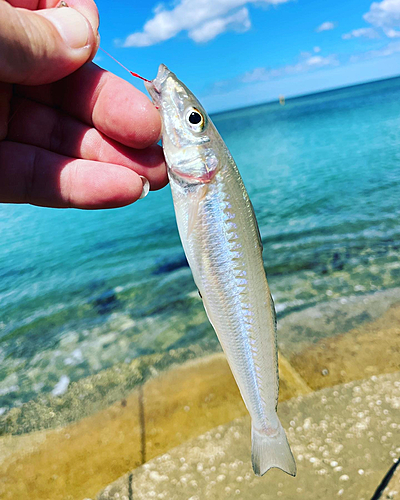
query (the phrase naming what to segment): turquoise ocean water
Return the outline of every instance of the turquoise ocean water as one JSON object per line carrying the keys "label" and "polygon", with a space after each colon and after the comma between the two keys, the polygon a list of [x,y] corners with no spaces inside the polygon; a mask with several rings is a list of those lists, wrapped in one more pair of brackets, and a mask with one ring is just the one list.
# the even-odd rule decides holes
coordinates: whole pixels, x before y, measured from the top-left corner
{"label": "turquoise ocean water", "polygon": [[[73,381],[142,355],[195,344],[216,346],[215,336],[207,320],[183,254],[176,227],[169,187],[130,207],[114,210],[92,212],[50,209],[27,206],[0,205],[0,414],[45,392],[62,392],[62,381]],[[255,208],[264,246],[264,259],[279,317],[332,301],[364,296],[400,287],[400,77],[288,100],[285,106],[272,103],[214,115],[213,119],[236,160]]]}

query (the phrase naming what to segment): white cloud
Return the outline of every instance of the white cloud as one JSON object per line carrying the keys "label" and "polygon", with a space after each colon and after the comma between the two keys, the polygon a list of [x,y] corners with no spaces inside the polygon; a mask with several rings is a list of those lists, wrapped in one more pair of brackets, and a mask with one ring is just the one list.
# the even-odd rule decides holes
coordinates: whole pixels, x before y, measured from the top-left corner
{"label": "white cloud", "polygon": [[353,63],[361,61],[373,59],[379,57],[387,57],[400,52],[400,42],[390,42],[389,44],[382,48],[375,50],[368,51],[358,55],[354,55],[350,58],[349,62]]}
{"label": "white cloud", "polygon": [[315,53],[319,53],[321,50],[322,49],[318,46],[315,46],[313,49],[313,50]]}
{"label": "white cloud", "polygon": [[[400,31],[394,28],[400,28],[400,0],[383,0],[380,2],[373,2],[370,7],[369,11],[362,16],[364,20],[374,27],[356,29],[341,36],[344,39],[349,39],[361,37],[371,38],[380,38],[379,33],[384,33],[386,37],[391,39],[400,37]],[[353,57],[357,58],[360,56],[356,55]]]}
{"label": "white cloud", "polygon": [[388,38],[396,38],[400,37],[400,31],[389,28],[384,30],[385,34]]}
{"label": "white cloud", "polygon": [[316,28],[315,32],[320,32],[332,30],[336,27],[336,24],[332,22],[324,22]]}
{"label": "white cloud", "polygon": [[[378,38],[380,33],[384,33],[388,39],[400,38],[400,31],[394,28],[400,27],[400,0],[383,0],[380,2],[373,2],[370,7],[369,11],[363,15],[363,19],[367,22],[371,24],[374,28],[363,28],[354,30],[351,32],[342,36],[344,39],[366,36],[369,38]],[[400,42],[392,41],[385,46],[377,49],[367,51],[359,54],[355,54],[349,58],[349,62],[352,63],[383,57],[387,57],[400,52]]]}
{"label": "white cloud", "polygon": [[380,2],[374,2],[372,3],[369,11],[363,17],[366,21],[374,26],[384,28],[382,29],[395,27],[400,26],[400,0],[384,0]]}
{"label": "white cloud", "polygon": [[379,38],[379,35],[374,28],[360,28],[359,29],[355,29],[348,33],[342,35],[342,38],[347,40],[348,39],[364,37],[370,39]]}
{"label": "white cloud", "polygon": [[301,73],[303,73],[327,66],[337,66],[339,63],[335,55],[330,55],[326,57],[323,57],[319,55],[311,55],[307,53],[301,53],[300,60],[297,64],[292,65],[288,65],[270,69],[265,67],[257,68],[252,71],[245,74],[241,80],[246,83],[261,81],[265,81]]}
{"label": "white cloud", "polygon": [[229,29],[241,32],[246,31],[251,25],[247,9],[242,7],[248,4],[278,5],[291,0],[177,0],[170,9],[160,4],[154,11],[154,16],[143,25],[143,30],[130,35],[121,43],[125,47],[142,47],[154,45],[172,38],[182,31],[187,31],[190,37],[195,41],[204,42],[209,40]]}
{"label": "white cloud", "polygon": [[199,27],[189,31],[188,36],[196,42],[203,43],[213,39],[220,34],[230,29],[240,32],[247,31],[251,26],[251,22],[249,16],[248,9],[244,7],[230,16],[223,18],[218,18],[210,20]]}

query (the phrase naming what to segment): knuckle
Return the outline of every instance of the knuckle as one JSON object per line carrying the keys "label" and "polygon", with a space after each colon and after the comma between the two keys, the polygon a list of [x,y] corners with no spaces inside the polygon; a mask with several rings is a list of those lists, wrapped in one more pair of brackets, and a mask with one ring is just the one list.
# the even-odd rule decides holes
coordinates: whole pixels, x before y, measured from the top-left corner
{"label": "knuckle", "polygon": [[40,154],[38,148],[33,148],[30,160],[27,164],[25,171],[24,187],[25,189],[23,199],[24,203],[32,203],[34,196],[35,189],[36,183],[36,178],[40,163]]}
{"label": "knuckle", "polygon": [[62,120],[61,117],[56,115],[54,119],[53,125],[51,131],[49,135],[49,149],[54,152],[59,152],[62,148],[64,140],[64,128],[62,124]]}
{"label": "knuckle", "polygon": [[78,177],[79,172],[77,162],[73,162],[67,166],[68,172],[67,181],[66,183],[64,199],[67,207],[71,209],[74,205],[73,201],[74,197],[74,186]]}

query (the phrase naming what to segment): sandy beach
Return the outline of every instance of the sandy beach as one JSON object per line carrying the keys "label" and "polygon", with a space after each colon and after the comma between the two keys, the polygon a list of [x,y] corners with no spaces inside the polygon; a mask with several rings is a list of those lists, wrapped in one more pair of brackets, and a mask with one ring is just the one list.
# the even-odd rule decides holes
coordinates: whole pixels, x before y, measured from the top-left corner
{"label": "sandy beach", "polygon": [[[247,475],[250,471],[250,444],[247,414],[223,354],[217,353],[198,359],[192,359],[153,376],[139,389],[132,390],[128,395],[109,406],[68,425],[21,435],[2,435],[0,442],[0,496],[6,499],[69,500],[93,498],[105,487],[130,471],[138,468],[138,482],[148,476],[147,468],[140,467],[143,463],[167,453],[178,456],[173,450],[185,449],[186,443],[202,435],[210,436],[213,441],[220,425],[222,436],[238,425],[240,456]],[[343,334],[313,342],[290,358],[280,356],[280,410],[301,471],[302,461],[307,459],[303,448],[308,446],[307,439],[302,437],[305,424],[320,427],[326,413],[336,412],[336,426],[343,422],[346,434],[337,436],[337,443],[346,449],[346,436],[357,423],[357,415],[369,407],[370,397],[380,391],[383,409],[392,412],[399,386],[400,320],[400,305],[389,308],[381,317]],[[373,486],[390,466],[399,446],[398,429],[390,426],[394,421],[388,419],[384,434],[370,422],[368,429],[373,433],[380,432],[382,439],[369,439],[372,435],[365,434],[370,455],[378,460],[369,464],[376,472],[369,474],[368,490],[372,495]],[[291,483],[290,491],[305,487],[305,472]],[[282,482],[285,475],[275,471],[268,475],[270,485]],[[355,388],[364,386],[353,382],[352,388],[343,384],[364,379],[366,386],[359,395],[354,395]],[[321,475],[330,477],[334,468],[321,464]],[[327,495],[332,482],[319,483]],[[384,399],[385,389],[394,391],[390,401]],[[322,408],[323,397],[330,401],[330,407]],[[357,457],[357,445],[352,445],[351,455]],[[340,491],[343,480],[336,484],[335,496]],[[316,446],[322,456],[318,460],[324,460],[323,450]],[[374,405],[378,407],[379,396],[375,396]],[[231,488],[221,480],[221,487]],[[344,471],[335,481],[344,475],[351,476]],[[292,498],[292,492],[283,498]],[[320,405],[311,404],[318,399]],[[253,498],[239,495],[238,498]],[[351,418],[347,421],[346,412]]]}

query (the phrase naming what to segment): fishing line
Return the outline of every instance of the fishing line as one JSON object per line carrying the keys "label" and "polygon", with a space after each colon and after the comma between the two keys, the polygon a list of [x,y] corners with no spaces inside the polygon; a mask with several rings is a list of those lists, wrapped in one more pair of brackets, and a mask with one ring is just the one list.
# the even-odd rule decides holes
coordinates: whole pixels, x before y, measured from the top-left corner
{"label": "fishing line", "polygon": [[98,48],[101,50],[118,64],[124,69],[128,72],[133,76],[138,78],[146,82],[152,83],[151,82],[151,80],[149,80],[143,77],[136,73],[131,71],[121,63],[114,57],[101,47]]}

